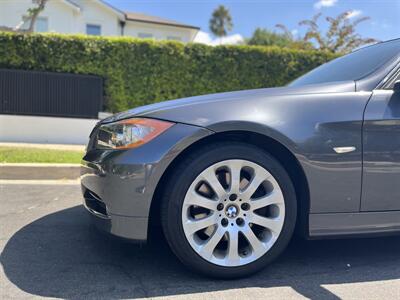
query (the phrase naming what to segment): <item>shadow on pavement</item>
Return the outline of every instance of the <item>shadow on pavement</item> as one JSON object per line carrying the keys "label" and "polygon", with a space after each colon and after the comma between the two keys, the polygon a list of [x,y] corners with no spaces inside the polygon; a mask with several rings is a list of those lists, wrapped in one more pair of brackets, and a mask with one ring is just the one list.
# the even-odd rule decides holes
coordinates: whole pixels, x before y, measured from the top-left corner
{"label": "shadow on pavement", "polygon": [[1,256],[1,260],[6,276],[19,288],[31,294],[48,297],[73,298],[131,298],[179,295],[253,287],[270,287],[289,286],[305,297],[314,298],[334,299],[338,298],[322,285],[396,279],[400,278],[400,237],[394,237],[371,239],[360,239],[313,241],[294,240],[281,258],[262,272],[248,278],[231,281],[225,281],[205,278],[192,273],[184,268],[171,253],[160,234],[147,246],[142,247],[113,239],[98,232],[90,225],[88,217],[81,205],[45,216],[24,227],[9,240]]}

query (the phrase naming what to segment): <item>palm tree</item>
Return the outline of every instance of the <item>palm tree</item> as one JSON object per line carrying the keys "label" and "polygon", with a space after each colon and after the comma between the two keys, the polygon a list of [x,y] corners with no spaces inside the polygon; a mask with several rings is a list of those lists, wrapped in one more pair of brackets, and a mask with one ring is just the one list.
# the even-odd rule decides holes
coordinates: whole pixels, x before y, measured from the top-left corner
{"label": "palm tree", "polygon": [[210,30],[215,36],[220,38],[226,36],[228,32],[232,30],[233,25],[232,20],[232,18],[229,11],[225,6],[221,5],[215,9],[209,22],[209,26]]}

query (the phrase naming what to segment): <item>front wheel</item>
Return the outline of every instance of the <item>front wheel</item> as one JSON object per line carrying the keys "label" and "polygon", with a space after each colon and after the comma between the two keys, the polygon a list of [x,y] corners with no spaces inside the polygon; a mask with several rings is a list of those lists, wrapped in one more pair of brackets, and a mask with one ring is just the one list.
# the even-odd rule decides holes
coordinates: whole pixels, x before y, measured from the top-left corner
{"label": "front wheel", "polygon": [[296,220],[296,197],[292,183],[287,173],[277,160],[257,147],[239,143],[220,143],[202,149],[186,158],[172,174],[163,201],[162,211],[164,232],[171,249],[184,264],[209,276],[228,278],[245,276],[258,271],[278,256],[286,247],[293,233]]}

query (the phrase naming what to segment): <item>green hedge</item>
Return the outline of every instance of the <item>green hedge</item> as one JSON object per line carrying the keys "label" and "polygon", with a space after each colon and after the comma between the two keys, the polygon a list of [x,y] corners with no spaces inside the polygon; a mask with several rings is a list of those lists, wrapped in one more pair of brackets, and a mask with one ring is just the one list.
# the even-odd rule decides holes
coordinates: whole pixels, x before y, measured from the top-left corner
{"label": "green hedge", "polygon": [[125,37],[111,38],[49,34],[35,34],[27,35],[11,33],[0,33],[0,68],[23,69],[98,75],[104,77],[105,87],[106,110],[115,112],[142,105],[175,98],[218,92],[276,86],[283,85],[309,70],[333,58],[333,54],[325,52],[296,50],[273,47],[241,46],[224,46],[212,47],[199,44],[184,44],[177,42],[159,42]]}

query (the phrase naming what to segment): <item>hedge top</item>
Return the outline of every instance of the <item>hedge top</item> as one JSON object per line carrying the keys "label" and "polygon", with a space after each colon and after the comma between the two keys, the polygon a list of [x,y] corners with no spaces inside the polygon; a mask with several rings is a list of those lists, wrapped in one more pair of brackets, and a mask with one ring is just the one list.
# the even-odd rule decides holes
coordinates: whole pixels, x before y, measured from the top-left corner
{"label": "hedge top", "polygon": [[313,68],[336,57],[333,53],[313,50],[300,50],[258,46],[221,46],[213,47],[200,44],[185,44],[178,42],[145,40],[128,37],[94,37],[79,35],[41,34],[23,34],[0,32],[0,68],[61,72],[98,75],[104,78],[106,105],[105,109],[114,112],[128,109],[137,106],[177,98],[210,93],[285,85],[292,80]]}

